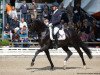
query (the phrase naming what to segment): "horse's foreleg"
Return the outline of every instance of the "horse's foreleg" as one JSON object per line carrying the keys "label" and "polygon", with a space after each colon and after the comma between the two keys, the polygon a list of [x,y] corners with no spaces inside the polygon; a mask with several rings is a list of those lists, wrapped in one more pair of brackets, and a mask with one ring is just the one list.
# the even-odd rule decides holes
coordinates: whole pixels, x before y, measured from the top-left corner
{"label": "horse's foreleg", "polygon": [[63,50],[67,53],[67,56],[64,61],[64,69],[66,69],[66,63],[68,59],[69,59],[72,54],[72,53],[68,48],[68,46],[64,46],[63,48],[62,46]]}
{"label": "horse's foreleg", "polygon": [[34,64],[34,62],[36,58],[39,53],[46,50],[47,48],[47,46],[43,46],[43,47],[35,52],[35,55],[32,60],[31,65],[32,67]]}
{"label": "horse's foreleg", "polygon": [[52,62],[49,51],[47,50],[45,51],[44,51],[51,65],[51,70],[55,69],[54,68],[53,62]]}
{"label": "horse's foreleg", "polygon": [[34,64],[34,62],[37,56],[40,52],[42,52],[41,48],[40,50],[38,50],[36,51],[35,55],[32,60],[31,65],[32,67]]}

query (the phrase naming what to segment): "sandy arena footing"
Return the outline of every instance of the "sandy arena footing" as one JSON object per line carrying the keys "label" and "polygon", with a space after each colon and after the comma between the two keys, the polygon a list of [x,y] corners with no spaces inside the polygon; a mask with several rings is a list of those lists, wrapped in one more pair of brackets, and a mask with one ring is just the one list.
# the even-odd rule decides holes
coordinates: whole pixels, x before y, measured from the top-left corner
{"label": "sandy arena footing", "polygon": [[67,56],[51,56],[53,62],[55,66],[54,71],[51,71],[50,69],[50,65],[45,55],[43,56],[39,56],[36,58],[35,65],[32,67],[30,67],[30,63],[31,63],[32,56],[0,56],[0,75],[100,75],[100,57],[94,56],[95,57],[91,60],[89,60],[85,55],[85,60],[87,65],[87,69],[83,69],[83,66],[81,60],[79,56],[73,56],[69,59],[67,63],[67,67],[66,70],[63,70],[63,64],[64,58]]}

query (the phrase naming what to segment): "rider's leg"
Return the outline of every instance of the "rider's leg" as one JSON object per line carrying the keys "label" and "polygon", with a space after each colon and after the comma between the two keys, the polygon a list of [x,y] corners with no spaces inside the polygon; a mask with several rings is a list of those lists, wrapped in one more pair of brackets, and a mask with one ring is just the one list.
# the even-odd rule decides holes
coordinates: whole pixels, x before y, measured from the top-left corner
{"label": "rider's leg", "polygon": [[56,50],[58,47],[58,39],[57,34],[59,30],[59,28],[58,27],[54,27],[54,37],[55,41],[54,39],[55,45],[54,43]]}
{"label": "rider's leg", "polygon": [[58,39],[57,35],[58,34],[54,35],[54,40],[55,38],[54,42],[54,46],[57,50],[58,46]]}

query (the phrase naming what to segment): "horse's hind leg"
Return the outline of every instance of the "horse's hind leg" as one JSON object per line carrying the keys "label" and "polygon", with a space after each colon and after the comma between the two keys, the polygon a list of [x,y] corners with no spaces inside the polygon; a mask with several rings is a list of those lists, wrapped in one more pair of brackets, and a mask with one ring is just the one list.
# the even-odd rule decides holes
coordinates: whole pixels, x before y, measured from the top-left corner
{"label": "horse's hind leg", "polygon": [[51,65],[51,70],[55,69],[54,68],[53,62],[52,62],[49,51],[47,50],[45,51],[44,51]]}
{"label": "horse's hind leg", "polygon": [[86,64],[84,60],[83,53],[80,49],[80,47],[76,46],[73,47],[77,50],[77,51],[79,54],[81,58],[83,63],[83,67],[86,68]]}
{"label": "horse's hind leg", "polygon": [[68,48],[68,46],[64,46],[63,48],[62,46],[63,50],[67,53],[67,56],[64,61],[64,69],[66,69],[66,63],[68,59],[69,59],[72,54],[72,53]]}

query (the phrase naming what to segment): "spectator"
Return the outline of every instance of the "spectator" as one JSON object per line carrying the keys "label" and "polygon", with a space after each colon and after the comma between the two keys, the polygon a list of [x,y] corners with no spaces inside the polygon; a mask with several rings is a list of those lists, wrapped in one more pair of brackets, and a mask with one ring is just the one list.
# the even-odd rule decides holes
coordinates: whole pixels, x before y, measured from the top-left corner
{"label": "spectator", "polygon": [[85,42],[88,41],[88,35],[84,32],[82,32],[81,37],[80,35],[81,40]]}
{"label": "spectator", "polygon": [[81,37],[82,41],[88,41],[90,32],[90,26],[88,24],[88,20],[86,19],[84,20],[83,21],[83,26],[81,26],[80,31],[82,32]]}
{"label": "spectator", "polygon": [[37,17],[37,5],[34,0],[32,0],[32,6],[31,10],[32,8],[31,14],[31,18],[32,18],[36,19]]}
{"label": "spectator", "polygon": [[94,32],[95,38],[96,40],[97,36],[95,35],[97,35],[97,31],[96,28],[97,30],[96,22],[98,21],[94,20],[93,21],[93,26],[92,31]]}
{"label": "spectator", "polygon": [[48,9],[46,8],[45,7],[42,13],[42,19],[43,21],[48,20],[49,22],[50,18],[50,13]]}
{"label": "spectator", "polygon": [[11,19],[11,15],[12,7],[9,2],[8,4],[7,2],[6,6],[7,18],[7,23],[9,23],[10,25]]}
{"label": "spectator", "polygon": [[83,30],[81,30],[88,34],[90,33],[90,26],[88,25],[88,21],[89,20],[85,19],[83,21]]}
{"label": "spectator", "polygon": [[93,42],[95,41],[95,38],[94,31],[91,31],[90,35],[89,33],[88,41]]}
{"label": "spectator", "polygon": [[17,34],[18,30],[16,27],[13,31],[12,29],[12,42],[17,43],[13,45],[15,46],[13,47],[19,47],[18,41],[19,43],[20,39],[18,32]]}
{"label": "spectator", "polygon": [[73,14],[74,12],[73,18],[73,22],[76,24],[79,20],[80,22],[81,16],[81,9],[80,4],[77,4],[76,7],[73,8]]}
{"label": "spectator", "polygon": [[17,0],[10,0],[11,6],[15,6],[15,1]]}
{"label": "spectator", "polygon": [[62,15],[61,19],[61,23],[63,26],[66,22],[68,24],[69,21],[67,12],[65,8],[64,9],[64,4],[62,2],[59,6],[59,10],[63,11],[62,12],[62,13],[61,17]]}
{"label": "spectator", "polygon": [[15,17],[18,18],[17,13],[17,12],[14,6],[12,8],[11,14],[11,18],[14,19]]}
{"label": "spectator", "polygon": [[12,7],[9,2],[7,5],[6,3],[6,11],[8,15],[10,15],[12,10]]}
{"label": "spectator", "polygon": [[49,9],[49,7],[46,1],[45,4],[41,6],[41,7],[42,13],[46,7],[48,11]]}
{"label": "spectator", "polygon": [[28,10],[29,8],[27,4],[26,5],[26,1],[23,1],[23,3],[20,8],[21,12],[22,15],[21,15],[23,19],[24,17],[25,21],[29,18],[27,16],[28,14]]}
{"label": "spectator", "polygon": [[28,45],[29,44],[24,44],[27,43],[28,43],[28,28],[25,26],[24,25],[22,29],[20,29],[20,38],[21,42],[25,42],[25,43],[23,43],[22,47],[27,47]]}
{"label": "spectator", "polygon": [[4,39],[10,38],[10,30],[11,32],[10,25],[8,23],[6,26],[5,24],[4,31]]}
{"label": "spectator", "polygon": [[66,28],[73,28],[74,29],[75,28],[74,25],[73,21],[71,19],[65,27]]}
{"label": "spectator", "polygon": [[14,17],[13,21],[12,19],[11,28],[12,30],[16,28],[17,27],[19,27],[19,20],[18,22],[17,17]]}
{"label": "spectator", "polygon": [[27,24],[24,19],[25,18],[22,18],[20,24],[20,28],[24,28],[22,27],[25,26],[27,27]]}
{"label": "spectator", "polygon": [[28,28],[25,26],[24,25],[22,29],[20,29],[20,37],[23,38],[28,38]]}
{"label": "spectator", "polygon": [[65,9],[63,7],[61,10],[62,12],[62,13],[61,17],[62,15],[61,19],[61,23],[63,26],[66,22],[67,25],[69,21],[68,15]]}
{"label": "spectator", "polygon": [[59,6],[59,9],[63,10],[64,9],[65,11],[64,4],[62,2]]}
{"label": "spectator", "polygon": [[100,42],[100,22],[98,21],[97,20],[96,27],[96,31],[95,29],[96,33],[95,31],[96,41]]}
{"label": "spectator", "polygon": [[73,11],[73,7],[71,1],[70,4],[66,7],[66,11],[68,15],[68,19],[71,20],[73,19],[73,15],[74,15]]}

